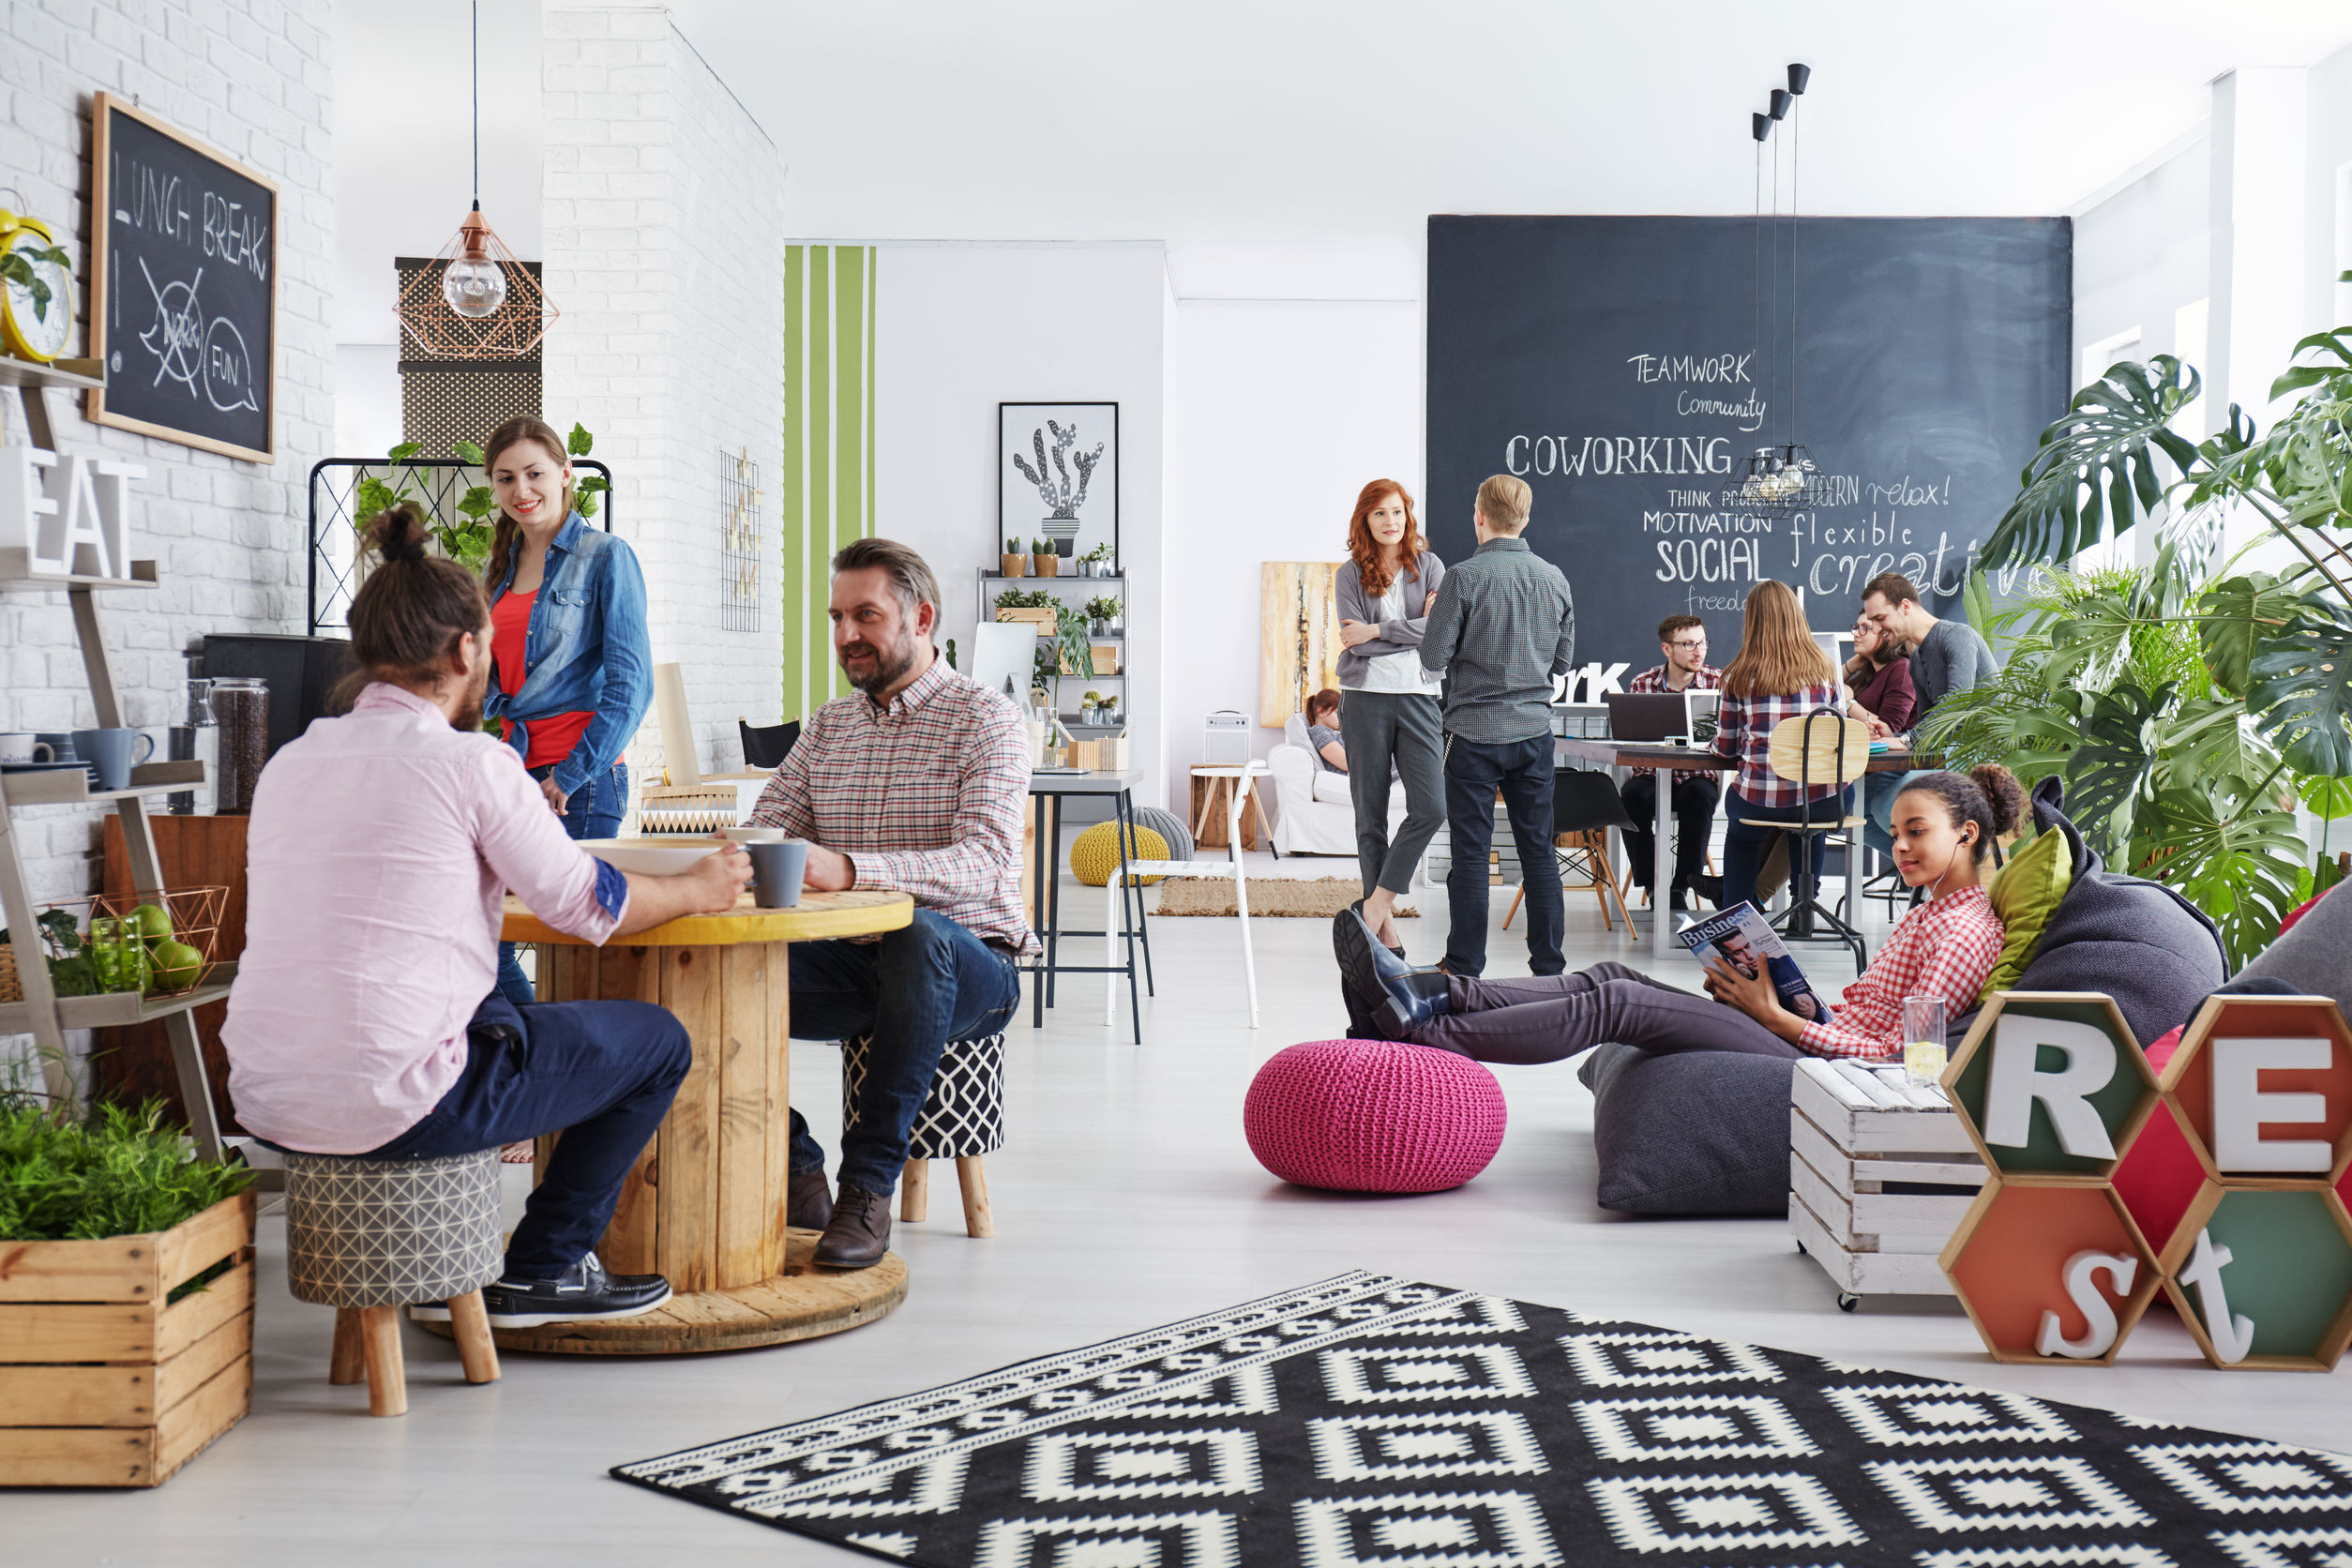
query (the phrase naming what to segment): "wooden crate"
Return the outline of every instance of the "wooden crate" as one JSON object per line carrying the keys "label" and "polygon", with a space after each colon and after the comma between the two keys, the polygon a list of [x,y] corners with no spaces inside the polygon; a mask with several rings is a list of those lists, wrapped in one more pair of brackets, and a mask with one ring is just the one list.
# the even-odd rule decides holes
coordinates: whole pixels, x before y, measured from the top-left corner
{"label": "wooden crate", "polygon": [[1967,1213],[1988,1173],[1939,1087],[1911,1083],[1900,1069],[1816,1059],[1800,1063],[1792,1089],[1790,1229],[1839,1288],[1842,1306],[1868,1294],[1952,1295],[1937,1258]]}
{"label": "wooden crate", "polygon": [[1058,630],[1059,624],[1057,611],[1052,607],[1000,607],[993,611],[994,620],[999,623],[1029,622],[1033,624],[1038,635],[1053,636]]}
{"label": "wooden crate", "polygon": [[[254,1194],[248,1190],[166,1231],[94,1241],[0,1242],[0,1485],[156,1486],[244,1417],[251,1406]],[[175,1303],[169,1291],[226,1259],[234,1267]]]}

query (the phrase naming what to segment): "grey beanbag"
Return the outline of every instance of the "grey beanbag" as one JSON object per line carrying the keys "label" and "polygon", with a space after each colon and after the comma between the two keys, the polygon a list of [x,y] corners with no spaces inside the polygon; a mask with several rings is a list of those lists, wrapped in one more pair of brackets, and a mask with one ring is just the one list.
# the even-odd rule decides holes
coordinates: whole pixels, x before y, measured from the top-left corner
{"label": "grey beanbag", "polygon": [[2348,1018],[2352,1018],[2352,897],[2340,885],[2317,901],[2293,927],[2240,972],[2238,981],[2277,981],[2290,987],[2295,994],[2331,996]]}
{"label": "grey beanbag", "polygon": [[1595,1093],[1594,1137],[1600,1168],[1595,1199],[1605,1209],[1628,1214],[1686,1215],[1781,1215],[1787,1213],[1789,1189],[1789,1114],[1795,1060],[1713,1051],[1652,1056],[1631,1045],[1604,1043],[1585,1055],[1578,1076]]}

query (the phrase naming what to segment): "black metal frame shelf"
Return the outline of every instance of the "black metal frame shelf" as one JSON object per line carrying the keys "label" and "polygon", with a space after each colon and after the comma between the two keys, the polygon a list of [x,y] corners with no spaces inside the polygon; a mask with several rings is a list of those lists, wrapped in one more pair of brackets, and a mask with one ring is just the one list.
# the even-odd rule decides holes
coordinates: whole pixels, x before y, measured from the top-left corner
{"label": "black metal frame shelf", "polygon": [[[360,578],[355,494],[360,480],[371,474],[397,477],[401,485],[415,480],[433,527],[451,527],[467,521],[456,507],[469,487],[461,475],[478,467],[457,458],[368,459],[337,457],[314,462],[309,475],[308,636],[347,629],[348,606]],[[615,500],[610,466],[595,459],[574,458],[573,470],[602,475],[608,486],[599,498],[597,525],[611,532]],[[339,488],[322,486],[323,478],[347,473],[349,481]]]}

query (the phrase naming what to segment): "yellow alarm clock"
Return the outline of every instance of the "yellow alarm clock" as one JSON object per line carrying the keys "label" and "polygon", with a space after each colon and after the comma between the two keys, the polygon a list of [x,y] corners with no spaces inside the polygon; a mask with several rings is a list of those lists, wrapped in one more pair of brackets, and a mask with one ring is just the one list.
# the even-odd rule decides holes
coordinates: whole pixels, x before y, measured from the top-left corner
{"label": "yellow alarm clock", "polygon": [[12,355],[45,363],[56,358],[66,349],[73,324],[72,279],[49,226],[40,221],[0,209],[0,255],[21,256],[49,291],[46,302],[38,301],[32,285],[14,269],[0,279],[0,341]]}

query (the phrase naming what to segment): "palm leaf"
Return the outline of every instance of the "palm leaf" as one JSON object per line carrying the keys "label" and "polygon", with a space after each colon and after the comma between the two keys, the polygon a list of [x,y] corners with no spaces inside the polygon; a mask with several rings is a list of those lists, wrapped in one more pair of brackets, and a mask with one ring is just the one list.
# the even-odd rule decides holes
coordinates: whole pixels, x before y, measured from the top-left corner
{"label": "palm leaf", "polygon": [[2232,577],[2209,588],[2202,597],[2199,634],[2204,656],[2216,681],[2225,691],[2241,696],[2252,687],[2251,662],[2276,632],[2291,621],[2301,595],[2282,585],[2269,573],[2254,572]]}
{"label": "palm leaf", "polygon": [[2066,560],[2107,535],[2106,520],[2118,535],[2161,504],[2167,487],[2157,476],[2159,457],[2180,477],[2187,477],[2198,462],[2198,449],[2168,428],[2171,419],[2200,393],[2198,373],[2171,355],[2157,355],[2146,364],[2120,362],[2073,397],[2068,413],[2043,431],[2037,452],[2021,475],[2021,493],[1995,526],[1979,564],[1996,568],[2035,560]]}
{"label": "palm leaf", "polygon": [[2175,689],[2167,685],[2152,694],[2130,684],[2090,696],[2077,741],[2061,770],[2067,781],[2069,804],[2077,823],[2118,850],[2131,842],[2134,813],[2148,790],[2158,756],[2162,718],[2171,703]]}
{"label": "palm leaf", "polygon": [[2245,701],[2265,732],[2279,742],[2290,765],[2301,773],[2327,776],[2352,776],[2352,731],[2347,731],[2347,715],[2352,713],[2352,613],[2316,594],[2302,597],[2297,616],[2284,629],[2269,637],[2248,664],[2253,682]]}
{"label": "palm leaf", "polygon": [[2287,812],[2257,807],[2224,816],[2209,794],[2192,788],[2164,791],[2154,803],[2161,824],[2142,868],[2145,874],[2174,886],[2215,919],[2235,968],[2263,951],[2276,937],[2281,920],[2300,901],[2307,852]]}

